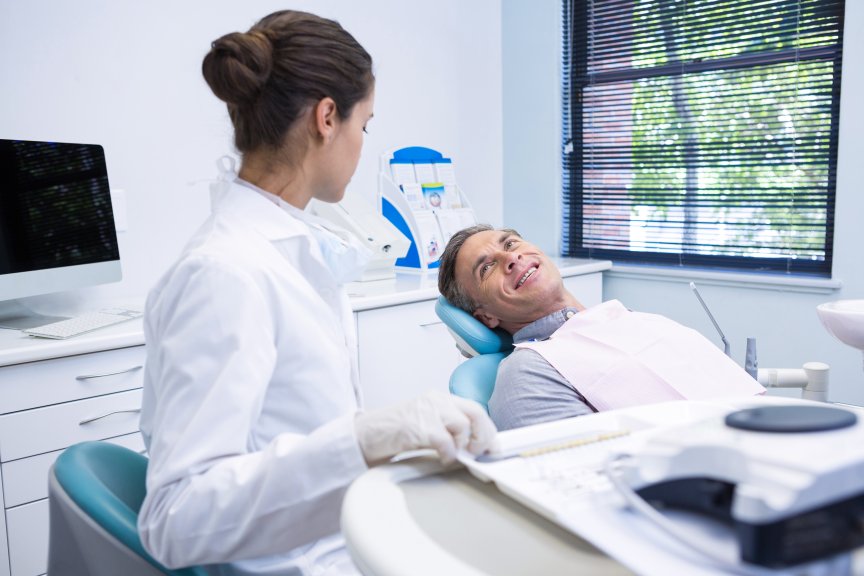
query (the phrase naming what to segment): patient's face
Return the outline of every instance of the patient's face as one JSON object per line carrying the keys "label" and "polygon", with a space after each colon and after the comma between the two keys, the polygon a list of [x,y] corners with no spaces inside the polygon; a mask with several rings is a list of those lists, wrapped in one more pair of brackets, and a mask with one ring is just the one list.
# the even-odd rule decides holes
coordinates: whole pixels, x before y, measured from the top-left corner
{"label": "patient's face", "polygon": [[541,317],[560,309],[565,305],[563,284],[558,268],[540,249],[516,235],[497,230],[490,230],[477,233],[467,239],[459,252],[456,263],[456,280],[473,300],[480,305],[475,315],[488,326],[501,328],[513,332]]}

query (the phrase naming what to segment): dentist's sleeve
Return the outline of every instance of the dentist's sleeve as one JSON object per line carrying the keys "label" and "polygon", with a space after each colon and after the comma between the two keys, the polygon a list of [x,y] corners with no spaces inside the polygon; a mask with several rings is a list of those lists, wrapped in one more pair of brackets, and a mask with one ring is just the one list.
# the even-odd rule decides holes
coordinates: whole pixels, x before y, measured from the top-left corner
{"label": "dentist's sleeve", "polygon": [[175,271],[169,288],[151,298],[147,317],[148,383],[153,386],[159,409],[151,413],[147,494],[138,520],[143,547],[168,567],[219,563],[288,552],[339,530],[339,513],[346,487],[367,468],[355,434],[353,414],[328,422],[308,435],[282,433],[260,451],[249,451],[248,436],[261,411],[264,396],[277,359],[273,335],[275,328],[267,295],[243,273],[215,262],[188,262]]}

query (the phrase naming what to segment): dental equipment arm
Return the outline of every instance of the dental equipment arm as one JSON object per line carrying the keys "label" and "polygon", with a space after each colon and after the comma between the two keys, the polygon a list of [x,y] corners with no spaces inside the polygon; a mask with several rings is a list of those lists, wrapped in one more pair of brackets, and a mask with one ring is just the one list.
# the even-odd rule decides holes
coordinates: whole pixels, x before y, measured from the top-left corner
{"label": "dental equipment arm", "polygon": [[802,388],[802,399],[827,402],[829,383],[829,365],[819,362],[807,362],[799,369],[767,368],[759,368],[757,372],[757,381],[767,388]]}
{"label": "dental equipment arm", "polygon": [[724,352],[726,356],[731,357],[730,346],[718,324],[714,318],[708,307],[702,298],[694,282],[690,282],[689,285],[713,324],[720,336],[724,346]]}

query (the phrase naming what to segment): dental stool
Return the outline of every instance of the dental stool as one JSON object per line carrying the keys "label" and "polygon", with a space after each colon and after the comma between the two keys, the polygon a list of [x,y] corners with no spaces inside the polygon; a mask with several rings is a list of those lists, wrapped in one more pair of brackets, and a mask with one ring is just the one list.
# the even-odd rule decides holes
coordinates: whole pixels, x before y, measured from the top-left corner
{"label": "dental stool", "polygon": [[137,530],[138,513],[146,493],[145,482],[148,459],[131,449],[105,442],[89,441],[70,446],[57,458],[49,473],[49,511],[50,515],[48,573],[54,576],[204,576],[204,569],[193,567],[173,570],[167,569],[150,556],[143,548]]}
{"label": "dental stool", "polygon": [[511,334],[499,329],[491,329],[467,312],[451,304],[443,295],[439,295],[435,308],[436,313],[443,322],[456,341],[456,345],[460,352],[469,359],[459,365],[452,373],[449,382],[450,393],[478,402],[488,411],[488,401],[493,392],[499,363],[513,350]]}

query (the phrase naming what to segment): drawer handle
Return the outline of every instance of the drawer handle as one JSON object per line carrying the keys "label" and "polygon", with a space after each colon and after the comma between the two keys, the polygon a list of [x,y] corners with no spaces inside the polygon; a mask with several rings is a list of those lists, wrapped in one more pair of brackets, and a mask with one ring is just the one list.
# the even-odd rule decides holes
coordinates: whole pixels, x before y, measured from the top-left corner
{"label": "drawer handle", "polygon": [[113,411],[102,415],[86,419],[79,422],[79,425],[85,425],[104,418],[108,417],[112,415],[124,413],[138,413],[142,412],[140,408],[136,408],[134,409],[129,409]]}
{"label": "drawer handle", "polygon": [[443,321],[438,321],[428,322],[419,324],[419,326],[423,328],[438,325],[443,324]]}
{"label": "drawer handle", "polygon": [[114,372],[98,374],[80,375],[75,377],[75,379],[80,381],[85,380],[105,377],[128,373],[136,371],[144,367],[142,365],[137,365],[127,369]]}

